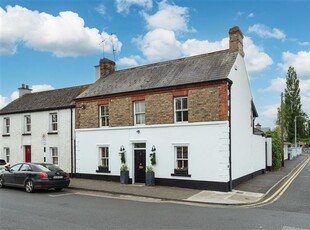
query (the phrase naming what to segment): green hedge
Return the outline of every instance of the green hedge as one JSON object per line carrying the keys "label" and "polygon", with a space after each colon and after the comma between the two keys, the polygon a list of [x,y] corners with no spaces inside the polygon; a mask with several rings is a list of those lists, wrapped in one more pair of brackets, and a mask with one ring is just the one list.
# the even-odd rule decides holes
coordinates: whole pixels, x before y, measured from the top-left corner
{"label": "green hedge", "polygon": [[283,152],[281,144],[281,141],[279,136],[277,132],[273,131],[266,132],[268,133],[266,134],[271,135],[272,139],[272,165],[273,169],[279,169],[282,165],[282,156]]}

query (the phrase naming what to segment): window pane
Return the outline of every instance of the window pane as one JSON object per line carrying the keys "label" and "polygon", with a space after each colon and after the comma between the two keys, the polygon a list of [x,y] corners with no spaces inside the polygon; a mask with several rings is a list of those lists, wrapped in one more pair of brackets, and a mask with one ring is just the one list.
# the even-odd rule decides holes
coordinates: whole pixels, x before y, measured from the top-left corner
{"label": "window pane", "polygon": [[188,161],[186,160],[183,161],[184,165],[184,169],[185,167],[187,170],[188,166]]}
{"label": "window pane", "polygon": [[181,121],[188,121],[188,111],[183,111],[183,120]]}
{"label": "window pane", "polygon": [[176,110],[180,110],[182,106],[181,103],[181,99],[180,98],[176,98],[175,100]]}
{"label": "window pane", "polygon": [[134,146],[134,148],[146,148],[146,144],[144,143],[135,143]]}
{"label": "window pane", "polygon": [[188,159],[188,147],[183,147],[183,159]]}
{"label": "window pane", "polygon": [[182,162],[183,161],[179,160],[177,162],[177,168],[181,168],[180,169],[182,168]]}
{"label": "window pane", "polygon": [[182,147],[177,147],[177,159],[182,159]]}
{"label": "window pane", "polygon": [[137,114],[136,117],[136,124],[145,124],[145,114]]}
{"label": "window pane", "polygon": [[187,109],[188,107],[187,102],[187,98],[182,98],[182,107],[183,109]]}
{"label": "window pane", "polygon": [[182,112],[176,112],[176,121],[178,122],[182,121]]}
{"label": "window pane", "polygon": [[144,113],[145,111],[145,102],[143,101],[136,101],[135,104],[135,112],[138,113]]}

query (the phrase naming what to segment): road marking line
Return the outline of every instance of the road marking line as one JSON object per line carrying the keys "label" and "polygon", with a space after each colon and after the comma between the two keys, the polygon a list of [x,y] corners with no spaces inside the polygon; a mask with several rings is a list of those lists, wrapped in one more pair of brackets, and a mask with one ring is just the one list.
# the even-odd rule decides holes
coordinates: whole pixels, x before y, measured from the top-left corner
{"label": "road marking line", "polygon": [[78,193],[67,193],[65,194],[52,195],[48,195],[48,196],[53,197],[60,197],[65,196],[74,195]]}
{"label": "road marking line", "polygon": [[260,207],[271,204],[278,200],[285,192],[289,187],[295,179],[300,173],[308,163],[310,160],[310,158],[309,158],[303,162],[300,167],[301,168],[298,168],[296,172],[294,172],[288,180],[288,181],[283,184],[272,196],[265,200],[260,203],[256,204],[250,204],[243,207],[249,208],[256,207]]}

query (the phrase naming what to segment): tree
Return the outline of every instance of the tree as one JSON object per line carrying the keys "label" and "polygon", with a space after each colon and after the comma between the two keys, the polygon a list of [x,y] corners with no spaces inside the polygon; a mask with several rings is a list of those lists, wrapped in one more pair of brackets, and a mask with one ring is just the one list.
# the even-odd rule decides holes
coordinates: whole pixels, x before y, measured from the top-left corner
{"label": "tree", "polygon": [[306,121],[306,114],[303,112],[302,107],[300,95],[299,81],[297,77],[297,73],[293,67],[289,67],[286,77],[286,88],[284,92],[284,106],[283,110],[284,114],[284,124],[285,132],[287,136],[287,140],[294,144],[295,130],[295,118],[297,126],[296,124],[297,129],[296,133],[298,138],[305,137],[305,128],[304,124]]}

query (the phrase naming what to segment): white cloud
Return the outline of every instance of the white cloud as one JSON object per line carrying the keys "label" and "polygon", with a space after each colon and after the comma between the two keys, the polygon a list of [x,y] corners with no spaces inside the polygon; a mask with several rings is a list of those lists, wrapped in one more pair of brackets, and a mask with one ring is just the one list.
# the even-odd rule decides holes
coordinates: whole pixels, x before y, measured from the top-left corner
{"label": "white cloud", "polygon": [[[177,58],[181,56],[190,56],[199,54],[212,52],[229,48],[229,38],[227,37],[221,40],[212,42],[205,40],[189,39],[182,43],[178,41],[173,31],[161,29],[157,29],[147,33],[144,37],[140,37],[133,40],[138,44],[139,48],[147,59],[150,61],[165,59],[170,59]],[[245,60],[248,72],[251,73],[257,73],[262,71],[269,67],[273,62],[271,58],[262,48],[255,45],[253,41],[249,37],[245,37],[244,42]]]}
{"label": "white cloud", "polygon": [[272,28],[272,29],[262,24],[254,24],[254,25],[249,27],[248,30],[250,33],[254,33],[258,35],[259,37],[266,38],[284,39],[286,38],[286,36],[280,29],[276,28]]}
{"label": "white cloud", "polygon": [[280,104],[279,103],[277,104],[267,105],[262,107],[261,110],[264,112],[260,112],[260,116],[262,116],[267,118],[276,119],[277,115],[277,111]]}
{"label": "white cloud", "polygon": [[308,79],[310,79],[310,51],[300,51],[296,54],[289,52],[283,52],[282,55],[283,63],[278,64],[279,67],[286,73],[289,67],[290,66],[294,67],[296,71],[299,78]]}
{"label": "white cloud", "polygon": [[45,91],[49,90],[53,90],[54,88],[53,86],[45,84],[41,85],[34,85],[31,87],[32,91],[32,93],[37,92]]}
{"label": "white cloud", "polygon": [[257,91],[262,92],[270,92],[274,91],[279,92],[283,92],[286,87],[286,79],[284,78],[275,78],[270,81],[270,85],[266,88],[264,89],[260,89]]}
{"label": "white cloud", "polygon": [[[0,36],[0,54],[6,55],[15,53],[18,44],[40,51],[50,52],[58,57],[87,55],[88,54],[100,52],[102,49],[99,45],[103,38],[109,36],[111,36],[104,32],[100,34],[96,28],[90,28],[86,27],[83,19],[76,13],[70,11],[60,12],[58,16],[54,16],[43,12],[32,11],[18,5],[16,6],[7,6],[6,11],[0,7],[0,26],[2,30]],[[120,49],[122,45],[120,41],[116,38],[117,47]],[[113,47],[109,46],[105,48],[106,52],[111,52]]]}
{"label": "white cloud", "polygon": [[163,1],[158,4],[158,6],[159,10],[153,15],[148,15],[147,13],[143,13],[143,15],[147,23],[147,27],[151,30],[158,29],[158,28],[175,31],[181,31],[185,32],[194,31],[193,29],[190,30],[187,25],[189,20],[189,15],[188,8],[186,7],[182,7],[175,5],[170,5],[165,2],[167,1]]}
{"label": "white cloud", "polygon": [[133,40],[138,45],[139,49],[143,52],[144,56],[150,61],[157,61],[163,59],[173,59],[179,57],[181,54],[181,43],[176,39],[175,34],[173,31],[162,29],[155,29],[155,30],[148,32],[144,37],[140,37]]}
{"label": "white cloud", "polygon": [[[10,97],[8,97],[0,95],[0,109],[1,109],[19,97],[19,93],[17,89],[16,91],[13,92]],[[41,85],[34,85],[31,87],[29,87],[33,90],[30,92],[34,93],[35,92],[39,92],[49,90],[53,90],[54,88],[53,86],[45,84]]]}
{"label": "white cloud", "polygon": [[[244,37],[244,44],[245,60],[248,72],[251,73],[255,73],[260,72],[264,70],[273,63],[273,62],[269,55],[263,51],[263,49],[255,45],[250,37]],[[211,42],[207,40],[200,41],[195,39],[190,39],[183,43],[182,46],[183,50],[182,50],[185,55],[194,55],[202,53],[206,53],[229,48],[229,38],[225,38],[219,41]]]}
{"label": "white cloud", "polygon": [[201,40],[193,39],[189,39],[182,44],[182,51],[184,55],[189,56],[205,53],[213,52],[219,50],[227,49],[228,48],[229,40],[228,38],[225,38],[221,40],[220,41],[210,42],[207,40]]}
{"label": "white cloud", "polygon": [[302,46],[310,46],[310,42],[299,42],[298,44]]}
{"label": "white cloud", "polygon": [[129,57],[124,57],[119,59],[118,64],[118,65],[129,66],[131,67],[141,65],[144,61],[140,56],[136,55],[132,55]]}
{"label": "white cloud", "polygon": [[255,17],[254,13],[252,12],[247,16],[250,18]]}
{"label": "white cloud", "polygon": [[0,109],[1,109],[6,106],[9,102],[9,98],[5,97],[1,95],[0,96]]}
{"label": "white cloud", "polygon": [[119,13],[129,13],[129,10],[131,6],[136,5],[148,10],[152,8],[152,0],[116,0],[115,2],[118,14]]}
{"label": "white cloud", "polygon": [[95,9],[99,14],[104,15],[105,15],[106,11],[106,8],[104,4],[99,4]]}
{"label": "white cloud", "polygon": [[244,44],[245,60],[248,72],[251,73],[255,73],[260,72],[264,70],[274,63],[273,62],[270,56],[266,53],[264,51],[262,48],[255,45],[253,41],[249,37],[245,37],[244,40]]}

